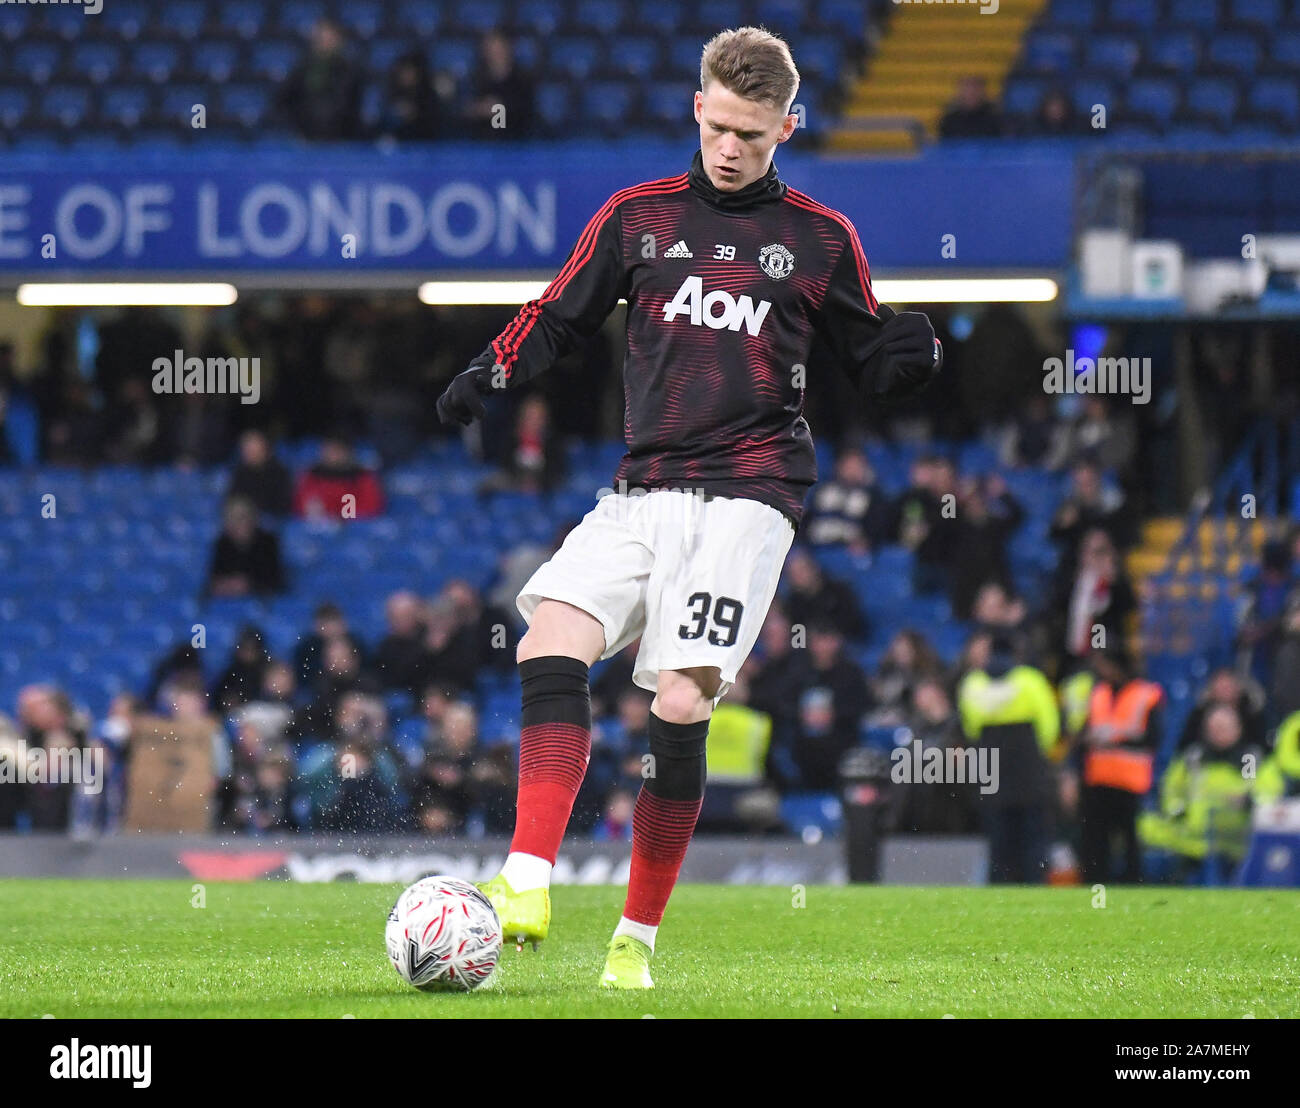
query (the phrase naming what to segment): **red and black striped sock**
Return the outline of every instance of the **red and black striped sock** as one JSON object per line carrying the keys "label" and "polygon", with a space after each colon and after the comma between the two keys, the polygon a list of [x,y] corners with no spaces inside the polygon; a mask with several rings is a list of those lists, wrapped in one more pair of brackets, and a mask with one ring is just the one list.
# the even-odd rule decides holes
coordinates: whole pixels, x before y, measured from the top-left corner
{"label": "red and black striped sock", "polygon": [[589,666],[580,660],[562,656],[549,656],[521,661],[522,709],[516,822],[510,853],[524,853],[554,863],[589,761],[591,721],[589,690]]}
{"label": "red and black striped sock", "polygon": [[706,769],[705,748],[709,723],[671,724],[651,713],[649,726],[653,771],[642,786],[634,806],[632,855],[624,919],[656,928],[661,921],[684,860],[702,805]]}

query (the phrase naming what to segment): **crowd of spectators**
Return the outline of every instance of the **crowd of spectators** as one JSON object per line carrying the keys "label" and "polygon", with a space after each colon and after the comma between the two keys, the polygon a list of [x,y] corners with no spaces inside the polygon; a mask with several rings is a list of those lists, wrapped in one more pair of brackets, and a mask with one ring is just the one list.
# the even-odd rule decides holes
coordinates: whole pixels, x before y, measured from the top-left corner
{"label": "crowd of spectators", "polygon": [[536,125],[535,78],[515,63],[511,40],[497,30],[482,38],[478,63],[463,82],[448,72],[431,72],[425,51],[414,47],[395,61],[387,75],[378,119],[368,125],[363,108],[366,74],[352,53],[341,26],[326,17],[315,24],[302,58],[278,91],[277,104],[284,122],[303,138],[312,141],[343,141],[370,138],[401,142],[421,142],[456,139],[486,139],[504,135],[516,140],[533,137]]}

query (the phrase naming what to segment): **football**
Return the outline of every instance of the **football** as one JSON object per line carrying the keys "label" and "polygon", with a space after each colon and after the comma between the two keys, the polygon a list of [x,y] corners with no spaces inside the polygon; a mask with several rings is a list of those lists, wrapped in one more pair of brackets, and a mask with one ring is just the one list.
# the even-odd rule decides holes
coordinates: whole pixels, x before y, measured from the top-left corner
{"label": "football", "polygon": [[445,875],[421,878],[402,892],[389,914],[385,934],[388,956],[399,976],[414,987],[429,991],[468,991],[480,987],[491,978],[497,966],[502,943],[502,933],[497,914],[484,894],[467,881]]}

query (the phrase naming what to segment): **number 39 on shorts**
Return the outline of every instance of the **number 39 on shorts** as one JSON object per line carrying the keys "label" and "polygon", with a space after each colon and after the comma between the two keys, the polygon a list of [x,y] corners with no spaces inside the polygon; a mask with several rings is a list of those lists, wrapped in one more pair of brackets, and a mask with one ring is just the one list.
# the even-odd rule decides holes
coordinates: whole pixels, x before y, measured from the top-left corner
{"label": "number 39 on shorts", "polygon": [[721,647],[729,647],[736,642],[744,607],[740,601],[719,595],[715,600],[709,592],[695,592],[688,601],[692,623],[679,626],[678,633],[680,638],[687,640],[700,639],[710,621],[715,627],[708,632],[708,643]]}

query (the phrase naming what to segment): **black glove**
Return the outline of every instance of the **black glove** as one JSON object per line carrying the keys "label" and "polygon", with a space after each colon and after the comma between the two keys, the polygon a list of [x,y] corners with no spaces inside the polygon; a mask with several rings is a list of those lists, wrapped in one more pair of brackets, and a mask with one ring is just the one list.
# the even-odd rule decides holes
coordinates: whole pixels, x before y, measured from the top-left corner
{"label": "black glove", "polygon": [[900,378],[912,386],[920,386],[929,382],[939,371],[942,365],[942,348],[926,315],[919,312],[896,313],[888,305],[880,304],[876,314],[883,322],[880,338],[882,343],[886,370],[895,381]]}
{"label": "black glove", "polygon": [[493,392],[492,383],[493,369],[488,367],[472,367],[455,377],[437,401],[436,408],[440,421],[444,424],[458,423],[466,426],[485,415],[487,410],[481,398]]}

